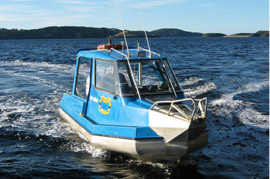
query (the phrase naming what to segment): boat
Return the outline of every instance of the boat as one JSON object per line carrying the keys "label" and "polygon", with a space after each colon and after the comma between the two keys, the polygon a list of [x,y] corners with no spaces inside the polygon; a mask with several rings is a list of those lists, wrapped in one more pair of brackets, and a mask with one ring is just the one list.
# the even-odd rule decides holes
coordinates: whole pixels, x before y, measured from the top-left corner
{"label": "boat", "polygon": [[151,161],[177,161],[191,152],[198,150],[205,146],[208,141],[208,131],[206,122],[207,118],[207,98],[197,99],[187,98],[177,79],[167,58],[153,51],[140,47],[139,41],[136,48],[128,48],[124,43],[118,44],[112,44],[111,40],[106,44],[100,44],[97,48],[87,49],[82,49],[77,52],[76,63],[72,92],[63,94],[60,104],[59,111],[60,115],[77,131],[81,134],[94,146],[111,151],[128,155],[142,160]]}

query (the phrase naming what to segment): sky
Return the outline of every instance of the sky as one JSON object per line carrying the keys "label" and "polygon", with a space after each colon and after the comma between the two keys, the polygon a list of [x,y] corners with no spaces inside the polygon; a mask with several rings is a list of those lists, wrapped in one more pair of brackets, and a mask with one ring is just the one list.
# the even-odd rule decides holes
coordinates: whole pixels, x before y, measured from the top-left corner
{"label": "sky", "polygon": [[[114,28],[132,30],[144,30],[143,23],[146,30],[150,31],[162,28],[175,28],[193,32],[210,33],[220,33],[231,34],[243,32],[252,33],[261,30],[269,30],[269,0],[101,0],[11,0],[0,0],[0,28],[15,29],[33,29],[51,26],[77,26]],[[141,21],[140,11],[142,16],[143,21]]]}

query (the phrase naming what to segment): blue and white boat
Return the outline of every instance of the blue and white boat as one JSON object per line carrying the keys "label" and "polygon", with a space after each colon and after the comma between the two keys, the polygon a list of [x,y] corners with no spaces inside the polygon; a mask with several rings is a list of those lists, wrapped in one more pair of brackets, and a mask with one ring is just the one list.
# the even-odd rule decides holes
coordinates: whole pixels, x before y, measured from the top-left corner
{"label": "blue and white boat", "polygon": [[63,95],[60,105],[59,112],[63,118],[71,124],[75,130],[82,134],[92,145],[111,151],[122,153],[144,160],[159,161],[172,161],[177,160],[191,152],[199,149],[206,145],[208,141],[208,135],[206,122],[207,104],[207,98],[197,99],[186,98],[167,59],[159,54],[140,47],[139,43],[137,48],[128,48],[122,44],[113,44],[109,43],[104,45],[99,45],[97,49],[86,49],[77,51],[76,65],[72,93]]}

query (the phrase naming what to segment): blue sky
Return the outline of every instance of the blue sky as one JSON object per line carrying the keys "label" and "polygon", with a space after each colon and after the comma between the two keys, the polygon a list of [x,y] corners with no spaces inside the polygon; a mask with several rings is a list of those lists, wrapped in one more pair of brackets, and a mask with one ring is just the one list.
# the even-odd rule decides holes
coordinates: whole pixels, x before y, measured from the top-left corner
{"label": "blue sky", "polygon": [[[243,32],[255,32],[259,30],[269,30],[269,0],[140,0],[139,3],[144,21],[145,26],[148,31],[155,30],[161,28],[176,28],[188,31],[205,33],[212,32],[218,32],[228,34]],[[141,30],[142,28],[140,17],[137,4],[137,0],[105,0],[101,1],[95,0],[0,0],[0,28],[10,28],[27,29],[40,28],[50,26],[77,26],[100,27],[116,28],[123,29],[120,20],[121,16],[124,28],[130,30]]]}

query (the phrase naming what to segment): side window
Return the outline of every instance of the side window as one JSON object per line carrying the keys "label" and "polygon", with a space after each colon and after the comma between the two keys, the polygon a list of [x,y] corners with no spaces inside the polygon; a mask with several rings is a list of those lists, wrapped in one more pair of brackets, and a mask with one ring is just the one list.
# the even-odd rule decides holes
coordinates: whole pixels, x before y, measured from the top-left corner
{"label": "side window", "polygon": [[88,94],[90,85],[90,79],[91,63],[91,59],[85,58],[80,58],[77,77],[76,85],[75,90],[75,95],[76,95],[82,98],[87,99]]}
{"label": "side window", "polygon": [[103,90],[111,93],[115,93],[115,63],[106,61],[98,60],[96,60],[96,68],[95,83],[95,87],[99,88]]}
{"label": "side window", "polygon": [[117,94],[121,96],[122,95],[134,95],[134,92],[131,83],[128,73],[127,68],[125,63],[118,63],[118,72],[116,76],[117,77],[116,80]]}

